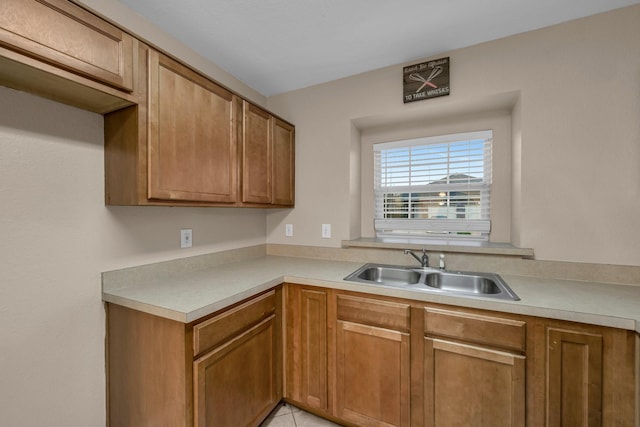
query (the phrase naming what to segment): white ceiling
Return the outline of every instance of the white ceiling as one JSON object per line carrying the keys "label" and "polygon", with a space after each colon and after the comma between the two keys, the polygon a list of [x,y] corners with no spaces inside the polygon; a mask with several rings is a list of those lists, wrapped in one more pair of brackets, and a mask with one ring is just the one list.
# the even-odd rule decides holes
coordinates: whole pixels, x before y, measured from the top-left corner
{"label": "white ceiling", "polygon": [[119,0],[144,17],[265,96],[269,96],[396,64],[405,63],[483,42],[638,3],[640,0],[132,0]]}

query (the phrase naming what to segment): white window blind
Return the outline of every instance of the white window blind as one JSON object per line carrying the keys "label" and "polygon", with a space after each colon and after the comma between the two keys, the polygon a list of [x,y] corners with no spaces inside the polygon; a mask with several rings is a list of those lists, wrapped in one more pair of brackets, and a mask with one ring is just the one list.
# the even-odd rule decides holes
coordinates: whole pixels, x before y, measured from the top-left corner
{"label": "white window blind", "polygon": [[375,144],[374,151],[375,228],[377,236],[400,236],[459,238],[487,240],[490,229],[490,209],[492,130],[481,131]]}

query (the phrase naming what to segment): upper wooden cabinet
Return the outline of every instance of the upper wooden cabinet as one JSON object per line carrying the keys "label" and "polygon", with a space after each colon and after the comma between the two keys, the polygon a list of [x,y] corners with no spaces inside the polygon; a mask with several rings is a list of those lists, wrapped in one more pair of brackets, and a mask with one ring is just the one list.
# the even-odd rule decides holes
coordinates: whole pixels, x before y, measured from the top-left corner
{"label": "upper wooden cabinet", "polygon": [[138,81],[135,82],[142,95],[140,104],[105,115],[105,144],[106,204],[116,205],[249,206],[254,207],[293,206],[293,126],[280,120],[178,62],[141,44],[137,57]]}
{"label": "upper wooden cabinet", "polygon": [[295,198],[295,130],[293,126],[277,118],[272,117],[273,143],[271,168],[272,182],[272,204],[276,205],[293,206]]}
{"label": "upper wooden cabinet", "polygon": [[1,0],[0,5],[0,84],[40,95],[58,101],[105,115],[105,202],[109,205],[131,205],[293,207],[294,202],[294,127],[239,97],[206,77],[149,47],[120,29],[67,0]]}
{"label": "upper wooden cabinet", "polygon": [[295,159],[294,148],[294,127],[263,110],[244,100],[243,107],[242,160],[242,202],[246,204],[265,204],[272,205],[293,206],[294,202]]}
{"label": "upper wooden cabinet", "polygon": [[265,111],[244,100],[243,107],[242,168],[242,201],[246,203],[271,203],[272,195],[270,165],[272,160],[271,125],[270,115]]}
{"label": "upper wooden cabinet", "polygon": [[28,92],[83,109],[102,114],[114,111],[140,102],[136,78],[135,55],[139,42],[127,33],[67,0],[1,0],[0,5],[0,85]]}
{"label": "upper wooden cabinet", "polygon": [[133,90],[133,38],[128,34],[81,8],[66,0],[1,0],[0,5],[0,45],[81,75],[123,90],[129,91]]}
{"label": "upper wooden cabinet", "polygon": [[149,77],[148,138],[148,198],[156,200],[165,200],[232,203],[236,201],[236,151],[236,136],[233,125],[239,112],[234,109],[234,95],[216,84],[165,56],[151,50],[149,54]]}

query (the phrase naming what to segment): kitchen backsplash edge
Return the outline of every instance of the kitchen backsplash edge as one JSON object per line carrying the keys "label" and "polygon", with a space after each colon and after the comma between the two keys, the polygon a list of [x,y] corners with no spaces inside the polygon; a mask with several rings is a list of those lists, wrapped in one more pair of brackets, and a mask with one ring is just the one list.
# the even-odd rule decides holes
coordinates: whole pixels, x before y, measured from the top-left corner
{"label": "kitchen backsplash edge", "polygon": [[[137,282],[147,282],[153,276],[162,276],[184,272],[191,272],[268,255],[338,261],[408,265],[415,265],[415,260],[397,249],[363,248],[356,247],[344,248],[274,244],[263,244],[206,254],[115,270],[102,272],[102,291],[107,292],[131,286]],[[446,269],[456,271],[473,271],[556,279],[631,285],[640,286],[640,266],[628,266],[525,259],[506,255],[445,253]],[[439,261],[439,253],[430,252],[430,265],[436,268]]]}
{"label": "kitchen backsplash edge", "polygon": [[[603,264],[537,260],[504,255],[448,253],[444,252],[445,256],[445,261],[447,270],[489,272],[515,275],[557,279],[622,284],[640,286],[640,266],[630,266]],[[397,249],[361,248],[339,248],[275,244],[267,244],[266,251],[267,255],[346,261],[368,263],[366,262],[403,265],[412,265],[416,261]],[[437,267],[440,253],[430,252],[430,266]]]}

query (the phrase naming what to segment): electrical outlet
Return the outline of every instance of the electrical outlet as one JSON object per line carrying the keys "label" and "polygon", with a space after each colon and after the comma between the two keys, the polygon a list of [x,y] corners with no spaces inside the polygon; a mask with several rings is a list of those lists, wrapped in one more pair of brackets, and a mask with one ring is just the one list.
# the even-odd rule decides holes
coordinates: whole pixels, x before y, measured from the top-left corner
{"label": "electrical outlet", "polygon": [[322,238],[331,238],[331,224],[322,224]]}
{"label": "electrical outlet", "polygon": [[192,229],[181,229],[180,232],[180,247],[183,248],[188,248],[192,247]]}
{"label": "electrical outlet", "polygon": [[291,224],[286,224],[285,227],[285,236],[288,237],[292,237],[293,235],[293,225]]}

